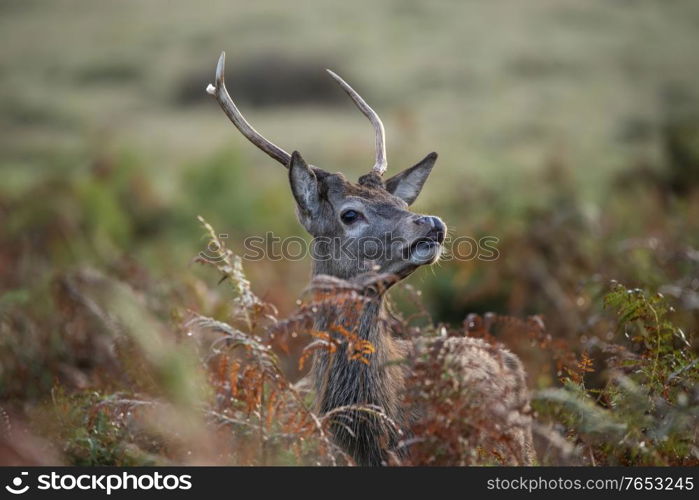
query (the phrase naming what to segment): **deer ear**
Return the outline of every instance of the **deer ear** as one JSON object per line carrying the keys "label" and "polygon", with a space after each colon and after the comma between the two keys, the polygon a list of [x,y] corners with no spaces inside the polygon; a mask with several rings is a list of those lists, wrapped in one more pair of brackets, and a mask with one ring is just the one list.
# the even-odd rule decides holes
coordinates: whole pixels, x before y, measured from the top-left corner
{"label": "deer ear", "polygon": [[415,165],[399,173],[385,181],[386,190],[390,193],[402,199],[410,206],[417,198],[435,163],[438,155],[434,152],[429,154],[422,160]]}
{"label": "deer ear", "polygon": [[319,205],[318,186],[318,182],[315,174],[298,152],[294,151],[292,154],[289,165],[289,175],[291,190],[301,212],[305,215],[312,215],[317,213]]}

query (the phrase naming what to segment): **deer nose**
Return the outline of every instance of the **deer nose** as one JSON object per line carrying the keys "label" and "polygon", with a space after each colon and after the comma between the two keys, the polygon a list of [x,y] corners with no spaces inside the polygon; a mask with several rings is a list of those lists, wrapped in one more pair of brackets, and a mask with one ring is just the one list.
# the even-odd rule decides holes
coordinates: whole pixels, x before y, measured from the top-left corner
{"label": "deer nose", "polygon": [[419,216],[414,222],[419,225],[429,226],[430,229],[426,237],[434,240],[441,244],[444,241],[446,233],[446,229],[445,225],[440,218],[433,216]]}

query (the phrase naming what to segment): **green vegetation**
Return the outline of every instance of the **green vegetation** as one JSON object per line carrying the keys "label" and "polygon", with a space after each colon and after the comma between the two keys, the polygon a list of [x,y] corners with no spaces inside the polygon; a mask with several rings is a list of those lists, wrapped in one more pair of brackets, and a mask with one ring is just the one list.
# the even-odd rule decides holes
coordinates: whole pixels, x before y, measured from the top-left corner
{"label": "green vegetation", "polygon": [[618,313],[617,330],[626,341],[620,344],[606,343],[598,347],[604,354],[604,386],[586,388],[586,381],[595,370],[593,360],[585,350],[575,366],[566,369],[566,375],[562,378],[563,388],[541,390],[537,397],[536,407],[543,414],[550,414],[553,420],[564,424],[568,434],[588,453],[591,463],[615,465],[696,465],[697,422],[699,411],[695,395],[699,374],[699,359],[681,328],[674,325],[668,318],[671,308],[661,294],[650,296],[641,289],[629,290],[616,282],[604,299],[605,304]]}

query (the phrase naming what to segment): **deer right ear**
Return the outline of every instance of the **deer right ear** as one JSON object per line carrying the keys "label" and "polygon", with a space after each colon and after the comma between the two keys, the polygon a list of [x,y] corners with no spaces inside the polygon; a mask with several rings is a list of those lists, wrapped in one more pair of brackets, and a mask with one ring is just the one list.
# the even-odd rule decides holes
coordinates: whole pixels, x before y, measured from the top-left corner
{"label": "deer right ear", "polygon": [[291,156],[289,167],[289,177],[292,192],[299,208],[303,215],[311,216],[318,213],[319,205],[318,182],[315,174],[298,152],[294,151]]}
{"label": "deer right ear", "polygon": [[437,159],[437,153],[432,152],[415,165],[397,174],[385,182],[386,191],[402,199],[410,206],[418,196],[432,169]]}

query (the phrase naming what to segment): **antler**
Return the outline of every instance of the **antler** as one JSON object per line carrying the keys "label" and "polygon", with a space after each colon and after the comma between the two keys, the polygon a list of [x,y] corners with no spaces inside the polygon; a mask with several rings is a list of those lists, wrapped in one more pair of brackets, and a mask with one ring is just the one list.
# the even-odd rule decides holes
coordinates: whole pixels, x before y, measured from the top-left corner
{"label": "antler", "polygon": [[350,97],[361,111],[371,122],[375,130],[375,137],[376,159],[372,171],[381,177],[387,169],[386,146],[386,141],[384,127],[378,115],[351,86],[347,83],[338,75],[327,68],[327,71],[332,77]]}
{"label": "antler", "polygon": [[[215,97],[224,112],[240,132],[252,143],[268,155],[286,167],[290,163],[291,155],[268,140],[255,130],[243,116],[228,93],[224,82],[225,52],[222,52],[217,63],[215,84],[209,84],[206,89],[209,94]],[[338,75],[329,69],[327,71],[355,103],[360,110],[371,122],[375,130],[376,159],[372,171],[381,177],[387,169],[385,130],[378,115],[351,86]]]}
{"label": "antler", "polygon": [[206,90],[210,95],[214,96],[225,113],[238,130],[252,143],[268,155],[286,167],[288,167],[291,155],[265,138],[250,125],[240,112],[228,93],[224,82],[225,52],[222,52],[217,64],[215,85],[209,84]]}

